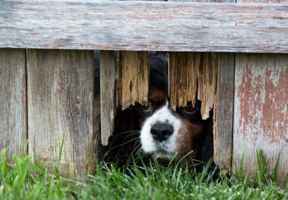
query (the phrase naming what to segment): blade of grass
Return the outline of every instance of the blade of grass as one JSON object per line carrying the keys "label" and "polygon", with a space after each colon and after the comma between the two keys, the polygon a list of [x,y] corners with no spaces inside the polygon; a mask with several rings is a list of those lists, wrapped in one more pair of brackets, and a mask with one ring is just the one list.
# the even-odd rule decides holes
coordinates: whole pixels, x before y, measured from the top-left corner
{"label": "blade of grass", "polygon": [[57,168],[56,166],[57,169],[56,170],[57,174],[60,174],[59,167],[62,154],[63,147],[65,135],[66,130],[66,126],[63,134],[62,141],[60,142],[59,140],[59,145],[60,143],[59,148],[59,153],[57,159]]}
{"label": "blade of grass", "polygon": [[260,171],[257,171],[258,177],[259,186],[261,191],[263,191],[262,184],[262,175]]}
{"label": "blade of grass", "polygon": [[19,185],[21,186],[23,184],[27,173],[29,161],[28,158],[29,160],[29,155],[25,157],[25,159],[24,157],[22,162],[23,168],[22,166],[22,171],[19,178]]}
{"label": "blade of grass", "polygon": [[7,149],[3,149],[1,152],[1,160],[2,164],[1,168],[2,174],[3,179],[6,179],[7,173],[7,162],[6,153]]}

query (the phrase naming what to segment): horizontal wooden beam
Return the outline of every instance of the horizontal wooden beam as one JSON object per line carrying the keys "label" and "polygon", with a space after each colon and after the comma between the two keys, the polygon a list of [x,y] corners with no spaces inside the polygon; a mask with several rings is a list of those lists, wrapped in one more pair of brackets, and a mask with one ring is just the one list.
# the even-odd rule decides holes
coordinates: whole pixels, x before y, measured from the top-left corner
{"label": "horizontal wooden beam", "polygon": [[288,53],[288,5],[282,4],[233,4],[178,2],[101,2],[83,1],[79,2],[67,1],[30,1],[21,0],[17,1],[0,1],[0,48],[29,48],[52,49],[85,49],[118,50],[172,51],[231,52],[259,52]]}

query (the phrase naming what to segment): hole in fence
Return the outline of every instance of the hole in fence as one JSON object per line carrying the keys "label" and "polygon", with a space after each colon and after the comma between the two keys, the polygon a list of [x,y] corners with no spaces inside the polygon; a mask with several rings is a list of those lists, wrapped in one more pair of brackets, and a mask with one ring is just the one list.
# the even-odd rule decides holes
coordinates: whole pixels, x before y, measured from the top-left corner
{"label": "hole in fence", "polygon": [[[140,156],[145,163],[149,161],[150,155],[154,154],[159,160],[167,160],[172,159],[175,154],[177,154],[176,159],[180,159],[191,151],[194,151],[185,158],[188,163],[194,158],[206,163],[213,155],[213,108],[208,112],[208,116],[206,120],[202,120],[201,109],[201,101],[197,100],[197,91],[195,91],[195,102],[187,101],[184,106],[178,106],[173,110],[171,109],[169,91],[169,81],[173,81],[167,76],[172,74],[168,68],[169,60],[169,56],[167,52],[148,52],[150,70],[149,79],[148,102],[141,104],[137,102],[133,105],[128,106],[128,108],[122,110],[121,104],[117,107],[114,122],[113,136],[109,137],[109,142],[107,146],[101,146],[100,121],[100,51],[95,51],[94,57],[95,61],[95,73],[94,124],[98,127],[93,130],[97,130],[97,141],[95,147],[95,152],[98,157],[98,161],[117,162],[118,166],[122,166],[133,156]],[[118,79],[124,79],[125,76],[117,71],[117,62],[116,62],[115,90],[117,90]],[[186,74],[182,74],[183,80],[190,77]],[[129,83],[125,89],[123,86],[122,90],[130,90]],[[198,90],[197,84],[199,84],[196,79],[196,90]],[[117,52],[114,57],[117,59]],[[200,165],[199,170],[203,168]],[[181,84],[181,80],[177,81]]]}

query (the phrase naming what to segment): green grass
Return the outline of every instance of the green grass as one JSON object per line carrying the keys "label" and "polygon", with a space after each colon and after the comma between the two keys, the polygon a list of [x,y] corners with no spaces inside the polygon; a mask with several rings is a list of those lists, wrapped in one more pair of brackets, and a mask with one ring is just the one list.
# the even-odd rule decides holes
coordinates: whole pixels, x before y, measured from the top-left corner
{"label": "green grass", "polygon": [[[257,152],[258,163],[259,167],[258,178],[254,180],[246,174],[242,168],[242,161],[239,169],[234,173],[231,172],[231,179],[221,173],[218,181],[213,181],[213,176],[215,171],[208,173],[209,162],[201,174],[191,170],[191,166],[174,162],[165,165],[158,163],[156,159],[148,166],[137,167],[132,160],[127,168],[118,169],[114,163],[104,163],[97,165],[94,175],[84,174],[84,178],[83,182],[69,181],[61,178],[58,173],[54,175],[49,175],[42,166],[39,167],[34,164],[29,162],[29,155],[22,153],[22,157],[12,156],[16,164],[12,166],[7,164],[7,157],[6,148],[1,151],[0,170],[0,199],[104,199],[206,199],[288,199],[288,192],[284,183],[277,182],[278,161],[271,173],[267,167],[267,162],[261,150]],[[55,168],[59,173],[59,160]],[[58,159],[61,160],[61,149]]]}

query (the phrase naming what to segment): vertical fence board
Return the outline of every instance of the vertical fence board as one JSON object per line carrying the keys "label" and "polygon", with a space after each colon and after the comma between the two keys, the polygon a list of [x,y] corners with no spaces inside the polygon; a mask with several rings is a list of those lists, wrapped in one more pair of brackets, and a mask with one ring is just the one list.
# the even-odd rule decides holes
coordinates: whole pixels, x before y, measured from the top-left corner
{"label": "vertical fence board", "polygon": [[53,172],[56,165],[61,140],[65,134],[64,142],[59,170],[60,174],[66,177],[73,177],[73,166],[75,163],[75,170],[78,180],[81,173],[85,172],[86,156],[93,131],[92,122],[92,108],[94,81],[93,83],[94,73],[93,64],[94,62],[93,51],[55,50],[28,50],[28,111],[29,153],[33,153],[32,161],[39,165],[44,160],[44,166],[49,172]]}
{"label": "vertical fence board", "polygon": [[[21,156],[21,145],[25,149],[25,144],[27,140],[27,128],[26,105],[26,84],[25,61],[25,49],[0,49],[0,116],[0,151],[4,148],[9,147],[8,154]],[[12,158],[8,157],[8,162],[11,164]]]}
{"label": "vertical fence board", "polygon": [[231,160],[233,132],[233,110],[234,84],[234,58],[235,54],[231,53],[220,53],[220,58],[219,56],[220,62],[218,72],[218,89],[217,87],[218,92],[216,96],[217,98],[217,106],[216,104],[217,109],[214,110],[214,120],[215,124],[216,132],[214,132],[214,158],[215,162],[220,168],[224,172],[225,168],[230,169],[231,165]]}
{"label": "vertical fence board", "polygon": [[134,105],[136,101],[140,103],[145,106],[148,102],[149,78],[149,59],[147,51],[119,51],[118,53],[117,70],[118,74],[117,97],[117,107],[122,106],[122,110],[127,109],[130,105]]}
{"label": "vertical fence board", "polygon": [[175,111],[177,106],[182,107],[186,107],[188,100],[194,106],[196,102],[197,84],[198,75],[200,62],[200,53],[170,52],[169,55],[169,93],[170,99],[171,109]]}
{"label": "vertical fence board", "polygon": [[209,114],[214,105],[214,98],[217,91],[217,79],[218,75],[219,55],[218,53],[201,53],[201,59],[199,68],[198,83],[198,98],[201,102],[201,111],[202,119],[206,120],[207,119],[209,118]]}
{"label": "vertical fence board", "polygon": [[233,155],[238,167],[246,144],[247,148],[244,158],[243,165],[244,170],[252,172],[254,176],[258,168],[256,153],[256,149],[263,149],[264,156],[268,159],[268,167],[272,170],[276,163],[280,150],[282,150],[279,165],[279,177],[283,178],[288,169],[288,116],[287,112],[288,100],[288,54],[236,54],[235,63],[235,93],[234,122]]}
{"label": "vertical fence board", "polygon": [[101,110],[101,141],[104,146],[107,146],[109,141],[109,137],[113,134],[114,123],[115,109],[115,77],[116,79],[115,72],[115,51],[100,51],[100,88]]}

